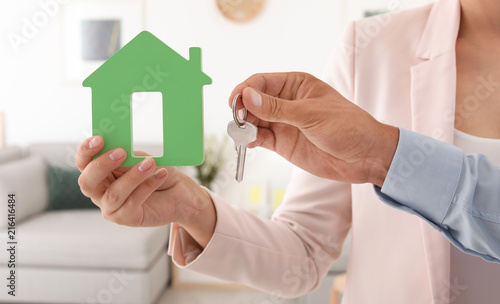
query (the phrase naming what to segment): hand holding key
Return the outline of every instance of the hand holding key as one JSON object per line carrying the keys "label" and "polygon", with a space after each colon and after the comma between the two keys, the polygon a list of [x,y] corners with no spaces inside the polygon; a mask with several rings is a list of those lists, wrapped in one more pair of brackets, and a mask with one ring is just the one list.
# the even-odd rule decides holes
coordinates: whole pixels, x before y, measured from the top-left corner
{"label": "hand holding key", "polygon": [[399,136],[399,129],[380,123],[366,112],[346,99],[329,85],[307,73],[271,73],[254,75],[235,88],[230,97],[232,107],[234,97],[241,93],[244,106],[249,112],[246,120],[258,128],[257,140],[247,146],[251,148],[259,146],[276,152],[297,166],[317,176],[352,183],[362,183],[369,182],[382,186],[396,149]]}

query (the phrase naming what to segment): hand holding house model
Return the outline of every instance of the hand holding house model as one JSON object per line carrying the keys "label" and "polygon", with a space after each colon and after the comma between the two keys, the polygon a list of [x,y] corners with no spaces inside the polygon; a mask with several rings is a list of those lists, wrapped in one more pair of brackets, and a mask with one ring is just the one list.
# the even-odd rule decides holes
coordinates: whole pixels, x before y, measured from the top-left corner
{"label": "hand holding house model", "polygon": [[189,60],[187,60],[149,32],[144,31],[139,34],[96,70],[83,82],[83,86],[92,88],[92,123],[93,135],[99,135],[103,137],[105,145],[100,154],[119,147],[123,148],[127,153],[127,159],[121,166],[132,166],[143,160],[145,156],[135,156],[133,150],[132,93],[156,92],[161,94],[163,114],[163,156],[153,157],[158,166],[189,166],[202,164],[203,158],[203,113],[202,90],[203,85],[211,84],[211,80],[201,69],[201,49],[195,47],[189,48]]}

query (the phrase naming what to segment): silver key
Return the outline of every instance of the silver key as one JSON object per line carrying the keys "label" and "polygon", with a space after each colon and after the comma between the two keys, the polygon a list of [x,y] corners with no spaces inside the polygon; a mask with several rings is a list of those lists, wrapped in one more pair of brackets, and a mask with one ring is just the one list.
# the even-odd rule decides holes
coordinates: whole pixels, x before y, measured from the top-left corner
{"label": "silver key", "polygon": [[249,144],[257,139],[257,127],[249,122],[242,121],[243,126],[240,127],[235,121],[230,121],[227,127],[228,134],[233,140],[235,144],[237,155],[236,181],[240,183],[243,179],[245,159],[247,146]]}

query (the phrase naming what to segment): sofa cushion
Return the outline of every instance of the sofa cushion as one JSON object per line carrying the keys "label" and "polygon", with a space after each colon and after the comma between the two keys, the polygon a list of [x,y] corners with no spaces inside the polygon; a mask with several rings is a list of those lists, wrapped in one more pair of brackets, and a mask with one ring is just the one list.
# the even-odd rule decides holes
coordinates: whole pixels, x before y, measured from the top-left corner
{"label": "sofa cushion", "polygon": [[[126,268],[145,270],[160,253],[166,250],[169,226],[165,226],[149,228],[135,228],[117,225],[103,219],[100,210],[69,210],[44,212],[23,222],[18,225],[18,232],[19,246],[17,254],[19,263],[24,267],[31,266],[64,267],[84,267],[116,269]],[[0,250],[0,261],[7,261],[7,250]]]}
{"label": "sofa cushion", "polygon": [[8,147],[0,149],[0,164],[1,164],[12,161],[22,158],[22,152],[21,148],[17,147]]}
{"label": "sofa cushion", "polygon": [[38,156],[45,160],[45,162],[51,165],[62,167],[72,168],[76,167],[75,161],[75,157],[77,149],[79,145],[78,143],[40,143],[28,146],[27,151],[28,155]]}
{"label": "sofa cushion", "polygon": [[48,166],[48,173],[49,197],[47,210],[79,209],[94,209],[98,208],[91,200],[91,199],[83,195],[78,184],[78,179],[80,175],[80,171],[75,168],[66,168],[55,166]]}
{"label": "sofa cushion", "polygon": [[16,222],[19,224],[25,219],[46,209],[48,200],[48,194],[46,172],[46,166],[43,160],[38,157],[29,157],[0,165],[0,198],[4,199],[0,201],[0,206],[5,206],[5,208],[0,208],[0,228],[2,231],[7,224],[7,211],[5,198],[11,193],[15,194],[16,202]]}

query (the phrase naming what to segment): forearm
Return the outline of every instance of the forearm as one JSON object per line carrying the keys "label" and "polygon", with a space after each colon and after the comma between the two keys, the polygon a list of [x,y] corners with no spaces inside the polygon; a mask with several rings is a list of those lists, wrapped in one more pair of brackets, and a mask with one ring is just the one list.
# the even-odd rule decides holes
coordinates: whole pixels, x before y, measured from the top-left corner
{"label": "forearm", "polygon": [[382,189],[376,187],[377,194],[382,201],[398,209],[415,214],[428,222],[437,229],[443,232],[448,239],[457,247],[469,253],[481,256],[485,259],[500,262],[500,169],[492,165],[484,155],[476,154],[466,156],[463,151],[452,145],[409,131],[402,129],[397,150]]}
{"label": "forearm", "polygon": [[189,233],[194,240],[200,245],[205,248],[212,237],[214,232],[217,220],[217,217],[213,201],[207,191],[187,176],[182,176],[185,188],[185,192],[190,195],[190,199],[193,203],[192,207],[186,207],[191,205],[183,204],[179,205],[182,210],[178,210],[175,212],[179,215],[176,223]]}
{"label": "forearm", "polygon": [[[284,296],[296,296],[310,290],[318,280],[318,276],[315,272],[316,267],[309,269],[311,261],[303,243],[297,235],[285,224],[258,217],[243,209],[233,208],[219,198],[216,204],[218,219],[215,231],[208,245],[204,248],[197,247],[191,238],[192,236],[175,227],[171,234],[170,243],[170,253],[174,262],[180,267],[186,267],[190,270],[215,277],[223,280],[245,284],[264,291]],[[308,275],[304,277],[299,277],[294,273],[294,269],[299,269]]]}
{"label": "forearm", "polygon": [[297,169],[290,185],[286,200],[275,215],[272,220],[260,218],[240,208],[233,208],[212,193],[217,213],[217,222],[214,235],[205,249],[196,246],[190,237],[175,225],[171,232],[169,251],[174,261],[178,266],[225,280],[243,283],[265,291],[289,297],[301,295],[316,287],[340,253],[345,237],[350,227],[350,185],[319,178]]}

